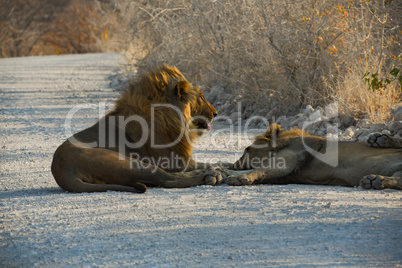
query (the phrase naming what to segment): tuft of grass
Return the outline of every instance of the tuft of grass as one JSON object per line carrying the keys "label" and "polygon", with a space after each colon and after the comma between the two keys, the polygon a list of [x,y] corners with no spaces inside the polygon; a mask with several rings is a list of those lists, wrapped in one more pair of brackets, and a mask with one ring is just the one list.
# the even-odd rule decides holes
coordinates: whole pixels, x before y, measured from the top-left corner
{"label": "tuft of grass", "polygon": [[339,102],[343,114],[352,114],[360,119],[366,114],[368,114],[370,120],[374,122],[382,122],[391,120],[390,113],[390,108],[400,104],[401,98],[401,93],[395,80],[388,88],[381,88],[374,91],[368,88],[367,84],[359,77],[360,73],[354,73],[353,71],[347,73],[341,83],[340,87],[336,92],[335,97]]}

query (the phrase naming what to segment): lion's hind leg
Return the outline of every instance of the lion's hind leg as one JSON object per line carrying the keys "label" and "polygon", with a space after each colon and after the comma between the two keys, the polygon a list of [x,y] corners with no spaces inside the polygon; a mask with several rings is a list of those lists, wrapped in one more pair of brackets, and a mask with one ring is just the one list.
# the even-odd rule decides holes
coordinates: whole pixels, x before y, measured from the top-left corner
{"label": "lion's hind leg", "polygon": [[367,142],[367,143],[370,147],[381,148],[402,148],[402,140],[398,139],[395,138],[389,135],[380,133],[373,133],[368,137]]}
{"label": "lion's hind leg", "polygon": [[373,175],[373,174],[365,176],[360,182],[360,186],[364,189],[374,189],[378,190],[387,189],[393,189],[402,190],[402,171],[393,174],[392,176],[388,177],[389,176]]}

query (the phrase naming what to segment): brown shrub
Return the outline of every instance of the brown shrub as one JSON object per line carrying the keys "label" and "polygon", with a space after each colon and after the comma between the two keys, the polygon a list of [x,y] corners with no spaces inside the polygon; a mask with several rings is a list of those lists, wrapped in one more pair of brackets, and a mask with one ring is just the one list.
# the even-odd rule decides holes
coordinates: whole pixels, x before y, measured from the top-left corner
{"label": "brown shrub", "polygon": [[[195,78],[207,89],[217,85],[223,87],[226,92],[246,103],[243,107],[253,105],[254,111],[264,107],[262,114],[273,110],[275,115],[294,113],[307,104],[323,106],[330,102],[338,100],[346,107],[342,112],[354,114],[388,112],[389,108],[400,102],[398,85],[395,81],[382,93],[367,92],[367,85],[363,84],[362,76],[367,71],[378,74],[383,77],[395,66],[401,66],[400,47],[402,38],[399,27],[401,20],[400,14],[402,5],[400,1],[325,0],[321,1],[284,0],[280,1],[257,0],[243,1],[232,0],[210,1],[167,1],[151,0],[126,4],[122,9],[126,11],[125,16],[131,19],[133,57],[132,61],[135,66],[153,66],[164,63],[178,66],[187,76]],[[349,98],[360,99],[358,91],[366,94],[372,104],[367,106],[365,101],[349,102]],[[386,118],[384,114],[376,118]]]}
{"label": "brown shrub", "polygon": [[9,57],[41,55],[96,52],[117,51],[121,51],[123,47],[123,43],[119,42],[121,38],[122,28],[119,24],[119,18],[118,13],[112,11],[112,5],[106,1],[101,2],[94,0],[81,1],[77,0],[60,0],[50,1],[30,0],[26,1],[18,0],[14,1],[0,0],[0,40],[0,57]]}

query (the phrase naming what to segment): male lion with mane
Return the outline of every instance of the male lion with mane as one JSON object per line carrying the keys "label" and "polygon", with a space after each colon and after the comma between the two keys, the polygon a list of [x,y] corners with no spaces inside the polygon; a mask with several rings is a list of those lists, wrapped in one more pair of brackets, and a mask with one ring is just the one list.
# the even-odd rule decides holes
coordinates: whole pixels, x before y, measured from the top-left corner
{"label": "male lion with mane", "polygon": [[273,123],[264,134],[256,136],[254,143],[245,150],[243,156],[233,165],[238,171],[225,170],[227,177],[225,182],[230,185],[273,184],[304,184],[346,186],[360,186],[366,189],[383,189],[387,188],[402,189],[402,142],[388,135],[377,133],[371,135],[368,140],[368,145],[363,143],[343,141],[338,141],[338,165],[334,167],[327,164],[315,157],[306,150],[306,146],[321,154],[326,151],[327,140],[321,137],[313,136],[298,129],[284,132],[279,125]]}
{"label": "male lion with mane", "polygon": [[114,109],[94,125],[68,138],[56,151],[53,158],[51,169],[56,182],[62,189],[73,192],[102,192],[107,190],[137,192],[141,193],[146,191],[146,186],[175,187],[187,187],[206,184],[212,185],[222,179],[221,174],[204,164],[198,164],[192,158],[192,142],[210,128],[210,124],[217,113],[216,109],[205,99],[201,90],[186,80],[176,67],[162,66],[132,81],[126,90],[117,101]]}

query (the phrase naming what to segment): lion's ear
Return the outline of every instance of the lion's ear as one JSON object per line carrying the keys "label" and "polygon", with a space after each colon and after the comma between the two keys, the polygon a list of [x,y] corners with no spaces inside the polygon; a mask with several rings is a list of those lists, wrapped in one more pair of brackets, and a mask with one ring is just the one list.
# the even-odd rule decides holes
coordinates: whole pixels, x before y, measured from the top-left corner
{"label": "lion's ear", "polygon": [[270,145],[270,146],[275,148],[277,145],[277,140],[279,136],[283,130],[280,125],[276,124],[271,124],[267,131],[264,134],[265,138],[269,141]]}
{"label": "lion's ear", "polygon": [[181,81],[175,86],[174,91],[175,95],[180,99],[183,95],[185,95],[190,92],[190,84],[186,81]]}
{"label": "lion's ear", "polygon": [[273,137],[278,137],[279,135],[283,130],[280,125],[276,124],[271,124],[270,126],[264,135],[266,138],[271,139]]}

